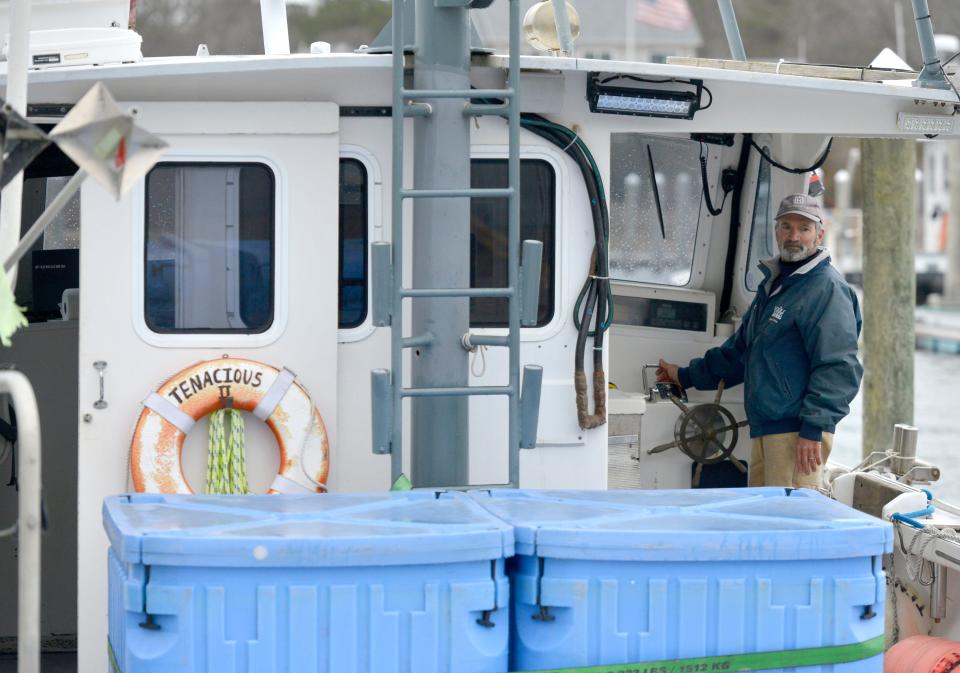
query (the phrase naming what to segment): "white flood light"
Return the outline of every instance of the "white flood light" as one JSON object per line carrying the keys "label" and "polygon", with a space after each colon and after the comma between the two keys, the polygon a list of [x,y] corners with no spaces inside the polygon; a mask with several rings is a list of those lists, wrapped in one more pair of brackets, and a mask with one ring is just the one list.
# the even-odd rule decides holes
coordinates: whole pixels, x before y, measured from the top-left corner
{"label": "white flood light", "polygon": [[692,81],[688,83],[696,88],[692,91],[681,91],[609,86],[602,85],[593,80],[588,89],[588,98],[590,110],[596,113],[621,114],[682,119],[692,119],[701,106],[700,102],[702,86],[700,82]]}
{"label": "white flood light", "polygon": [[[561,53],[562,47],[554,12],[554,5],[552,0],[542,0],[532,6],[526,13],[523,19],[523,30],[528,44],[538,50],[552,53],[556,55]],[[575,40],[579,37],[581,30],[580,18],[578,13],[571,3],[565,2],[568,18],[571,39]]]}
{"label": "white flood light", "polygon": [[913,114],[902,112],[898,113],[897,123],[899,130],[910,133],[937,134],[949,134],[954,132],[955,124],[955,117],[951,115],[935,115]]}

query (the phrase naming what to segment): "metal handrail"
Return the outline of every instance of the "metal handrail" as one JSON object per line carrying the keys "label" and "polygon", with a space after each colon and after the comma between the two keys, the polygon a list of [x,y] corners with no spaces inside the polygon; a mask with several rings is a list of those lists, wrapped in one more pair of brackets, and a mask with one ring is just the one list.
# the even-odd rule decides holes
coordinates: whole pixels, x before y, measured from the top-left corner
{"label": "metal handrail", "polygon": [[17,414],[18,474],[19,493],[18,498],[18,616],[17,673],[40,673],[40,592],[41,570],[41,446],[39,412],[33,388],[25,375],[18,371],[0,371],[0,394],[10,394]]}

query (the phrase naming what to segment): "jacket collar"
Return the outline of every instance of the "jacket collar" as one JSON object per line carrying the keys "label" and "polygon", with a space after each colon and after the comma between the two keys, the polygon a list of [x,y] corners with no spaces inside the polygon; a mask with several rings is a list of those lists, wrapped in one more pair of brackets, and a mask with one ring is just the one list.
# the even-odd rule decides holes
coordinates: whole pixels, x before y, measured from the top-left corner
{"label": "jacket collar", "polygon": [[[780,259],[779,255],[768,259],[761,260],[758,267],[764,275],[764,281],[763,285],[765,292],[769,293],[774,279],[779,275],[781,271]],[[799,277],[810,272],[825,263],[829,263],[830,257],[829,250],[823,246],[818,246],[817,252],[811,259],[796,270],[791,274],[790,278]]]}

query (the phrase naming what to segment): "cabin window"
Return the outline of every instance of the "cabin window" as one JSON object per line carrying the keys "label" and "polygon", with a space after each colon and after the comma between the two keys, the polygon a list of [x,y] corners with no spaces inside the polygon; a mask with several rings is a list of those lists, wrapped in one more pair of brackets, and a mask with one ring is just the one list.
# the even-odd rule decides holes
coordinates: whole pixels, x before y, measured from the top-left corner
{"label": "cabin window", "polygon": [[[758,267],[760,260],[775,256],[778,252],[774,234],[771,209],[771,170],[769,162],[761,158],[759,162],[757,185],[754,202],[748,257],[745,280],[747,289],[751,292],[755,292],[764,278]],[[763,147],[764,152],[769,156],[769,147]]]}
{"label": "cabin window", "polygon": [[611,137],[610,194],[611,198],[610,275],[619,280],[678,286],[688,285],[691,278],[695,247],[702,210],[703,190],[700,169],[700,143],[688,140],[653,137],[635,133],[613,133]]}
{"label": "cabin window", "polygon": [[151,330],[158,333],[230,333],[253,334],[265,332],[273,323],[275,276],[275,180],[272,171],[261,163],[160,163],[146,177],[145,248],[145,321]]}
{"label": "cabin window", "polygon": [[357,327],[363,323],[367,315],[367,295],[368,291],[367,258],[368,243],[367,172],[362,162],[356,159],[346,158],[340,160],[339,207],[339,328],[343,329]]}
{"label": "cabin window", "polygon": [[[536,326],[543,326],[550,322],[554,314],[554,286],[556,211],[555,175],[552,167],[547,161],[528,159],[521,161],[521,202],[520,206],[521,240],[538,240],[544,243],[540,282],[540,296]],[[471,203],[471,287],[480,288],[503,287],[508,284],[507,238],[508,234],[508,200],[500,198],[472,198]],[[508,320],[508,304],[505,298],[471,298],[470,320],[473,327],[506,327]],[[504,159],[474,159],[471,163],[471,185],[475,188],[502,188],[508,186],[508,161]]]}
{"label": "cabin window", "polygon": [[[79,288],[80,207],[79,191],[67,203],[19,262],[15,295],[18,305],[23,306],[29,322],[41,322],[62,317],[60,306],[65,289]],[[70,176],[31,177],[29,171],[25,175],[23,187],[21,237],[50,204],[69,180]]]}
{"label": "cabin window", "polygon": [[[65,290],[79,289],[80,205],[79,191],[66,204],[18,263],[15,298],[18,305],[24,307],[26,316],[31,323],[62,319],[61,304]],[[20,233],[22,237],[56,197],[77,170],[77,166],[55,146],[51,145],[38,155],[23,171],[22,208]],[[43,130],[48,131],[53,127],[44,125]]]}

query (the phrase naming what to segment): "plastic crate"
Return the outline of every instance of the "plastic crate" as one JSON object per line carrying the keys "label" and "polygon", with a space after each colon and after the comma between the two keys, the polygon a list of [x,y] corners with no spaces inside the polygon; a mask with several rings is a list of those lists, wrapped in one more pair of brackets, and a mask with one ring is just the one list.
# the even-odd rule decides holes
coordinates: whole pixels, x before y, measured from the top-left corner
{"label": "plastic crate", "polygon": [[[880,556],[891,550],[892,526],[811,491],[774,488],[669,491],[491,491],[472,494],[489,511],[514,526],[517,557],[508,564],[513,606],[510,671],[656,661],[845,645],[868,641],[884,633],[885,582]],[[839,672],[882,671],[881,655],[821,669]]]}
{"label": "plastic crate", "polygon": [[503,559],[513,554],[512,531],[466,497],[415,492],[402,494],[351,495],[189,496],[131,495],[108,498],[104,504],[104,524],[111,542],[109,557],[109,638],[121,673],[171,672],[238,673],[464,673],[481,672],[500,673],[508,668],[509,594]]}

